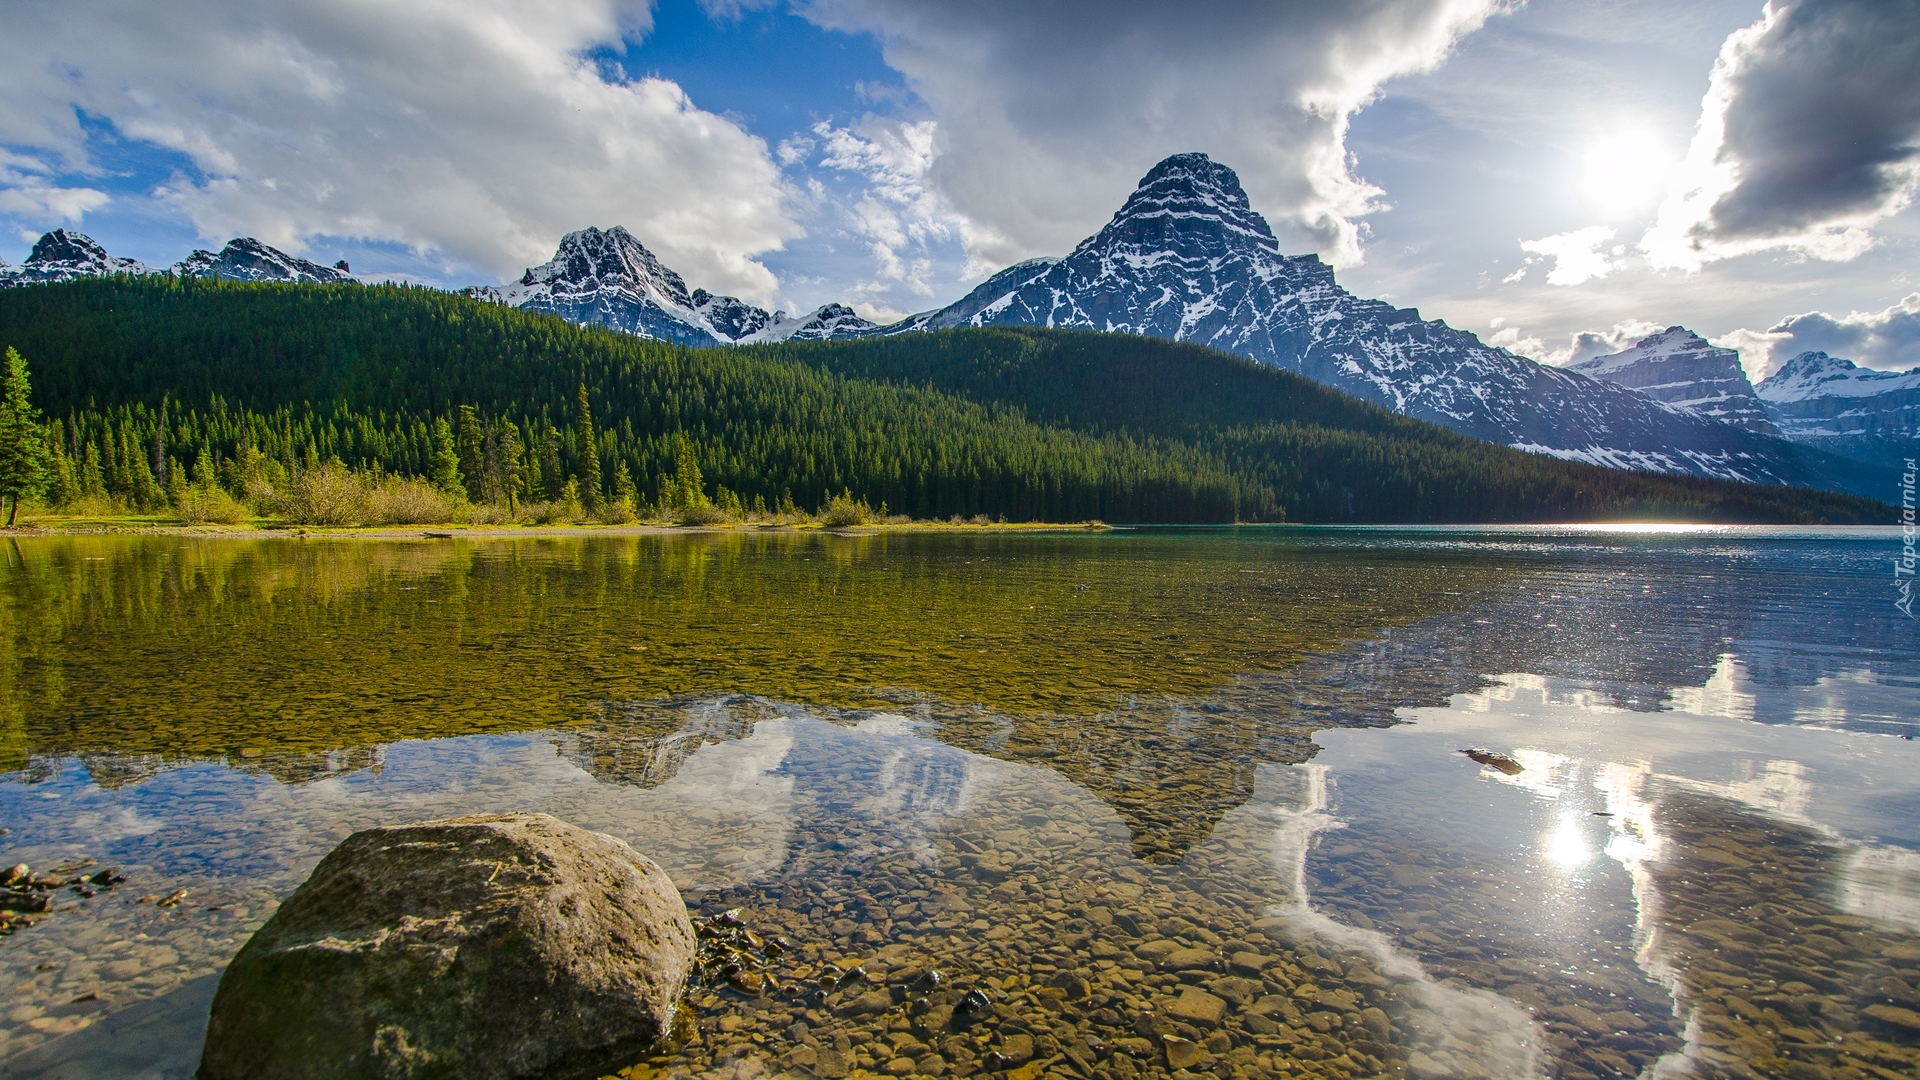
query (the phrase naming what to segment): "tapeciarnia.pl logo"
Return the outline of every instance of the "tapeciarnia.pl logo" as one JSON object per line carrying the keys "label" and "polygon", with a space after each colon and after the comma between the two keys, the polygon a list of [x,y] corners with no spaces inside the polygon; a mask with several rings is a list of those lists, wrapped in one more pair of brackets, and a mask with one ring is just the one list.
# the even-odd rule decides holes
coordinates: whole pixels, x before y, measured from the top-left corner
{"label": "tapeciarnia.pl logo", "polygon": [[1916,467],[1916,459],[1904,459],[1905,469],[1901,477],[1901,511],[1902,547],[1900,556],[1894,560],[1895,583],[1898,596],[1895,602],[1895,607],[1910,618],[1914,618],[1912,580],[1916,570],[1916,513],[1915,490],[1916,474],[1920,472]]}

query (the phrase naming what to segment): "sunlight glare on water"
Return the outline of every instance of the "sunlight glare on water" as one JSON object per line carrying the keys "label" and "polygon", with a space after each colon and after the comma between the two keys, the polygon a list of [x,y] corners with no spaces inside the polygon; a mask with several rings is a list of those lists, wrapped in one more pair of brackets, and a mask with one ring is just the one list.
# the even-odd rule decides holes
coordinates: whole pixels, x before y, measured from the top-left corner
{"label": "sunlight glare on water", "polygon": [[[0,814],[6,863],[121,866],[124,888],[68,901],[0,941],[0,975],[14,988],[0,1037],[9,1076],[191,1076],[213,986],[230,956],[337,842],[361,827],[478,812],[537,809],[628,840],[666,867],[696,913],[729,910],[794,944],[763,995],[702,988],[690,1002],[702,1035],[627,1075],[996,1075],[1019,1071],[993,1055],[1030,1038],[1040,1068],[1081,1075],[1166,1076],[1180,1060],[1220,1076],[1827,1075],[1920,1070],[1920,979],[1920,649],[1883,594],[1883,530],[1678,529],[1150,530],[1101,536],[686,536],[492,543],[217,541],[124,537],[23,539],[0,582]],[[940,1001],[871,1011],[820,975],[857,959],[882,989],[941,970]],[[969,988],[991,995],[993,1010],[964,1024],[938,1010]],[[1461,754],[1477,746],[1513,759],[1512,775]]]}

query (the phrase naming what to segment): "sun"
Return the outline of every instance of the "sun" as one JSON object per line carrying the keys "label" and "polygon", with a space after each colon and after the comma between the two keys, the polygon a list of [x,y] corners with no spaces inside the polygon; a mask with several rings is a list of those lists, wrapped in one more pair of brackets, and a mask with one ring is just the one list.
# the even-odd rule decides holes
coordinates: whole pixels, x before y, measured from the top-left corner
{"label": "sun", "polygon": [[1580,156],[1578,180],[1580,194],[1593,210],[1612,220],[1629,218],[1652,209],[1665,193],[1678,160],[1672,148],[1648,127],[1625,127],[1606,132],[1590,142]]}

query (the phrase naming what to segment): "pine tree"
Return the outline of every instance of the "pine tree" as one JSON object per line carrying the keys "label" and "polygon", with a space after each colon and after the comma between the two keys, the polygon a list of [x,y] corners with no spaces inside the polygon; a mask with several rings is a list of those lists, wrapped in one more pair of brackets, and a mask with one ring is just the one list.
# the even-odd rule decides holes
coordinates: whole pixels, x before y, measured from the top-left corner
{"label": "pine tree", "polygon": [[626,462],[623,457],[617,462],[613,488],[615,504],[629,517],[637,511],[638,491]]}
{"label": "pine tree", "polygon": [[709,502],[704,486],[704,481],[693,447],[683,434],[676,439],[676,461],[672,503],[673,508],[699,508],[707,506]]}
{"label": "pine tree", "polygon": [[550,501],[561,500],[566,481],[560,455],[561,435],[555,427],[548,425],[542,440],[539,465],[543,496]]}
{"label": "pine tree", "polygon": [[157,485],[164,490],[172,490],[167,441],[167,428],[168,396],[163,393],[157,420],[152,434],[151,449],[151,469]]}
{"label": "pine tree", "polygon": [[38,494],[44,484],[48,461],[48,454],[37,409],[31,404],[29,374],[26,360],[10,346],[4,357],[4,372],[0,372],[0,497],[9,500],[7,528],[15,525],[20,497]]}
{"label": "pine tree", "polygon": [[454,431],[445,417],[435,419],[433,430],[433,447],[429,465],[428,480],[433,487],[457,499],[465,499],[466,491],[460,472],[460,458],[456,449]]}
{"label": "pine tree", "polygon": [[591,415],[587,388],[582,381],[578,393],[578,466],[582,503],[588,511],[599,509],[601,494],[601,472],[595,434]]}
{"label": "pine tree", "polygon": [[500,487],[510,513],[517,512],[518,501],[525,481],[525,452],[518,426],[510,421],[502,421],[496,434],[495,449]]}
{"label": "pine tree", "polygon": [[459,405],[457,436],[458,466],[468,491],[476,501],[487,502],[494,501],[486,465],[485,434],[478,411],[473,405]]}

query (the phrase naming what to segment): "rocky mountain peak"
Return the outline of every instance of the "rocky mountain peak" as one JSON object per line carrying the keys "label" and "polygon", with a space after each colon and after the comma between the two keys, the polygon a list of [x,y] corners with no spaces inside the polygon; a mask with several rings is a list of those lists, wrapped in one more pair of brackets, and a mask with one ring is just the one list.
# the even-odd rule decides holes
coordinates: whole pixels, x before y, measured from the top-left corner
{"label": "rocky mountain peak", "polygon": [[603,288],[621,288],[657,294],[661,302],[690,309],[694,302],[682,276],[666,266],[623,226],[603,230],[591,227],[564,235],[553,259],[544,265],[528,269],[519,282],[524,286],[547,285],[570,292],[581,293]]}
{"label": "rocky mountain peak", "polygon": [[1082,243],[1076,253],[1098,249],[1180,256],[1217,257],[1230,248],[1251,248],[1253,253],[1281,259],[1276,238],[1264,218],[1253,210],[1236,173],[1199,152],[1170,156],[1151,169],[1103,230]]}
{"label": "rocky mountain peak", "polygon": [[54,263],[64,263],[80,266],[90,265],[104,267],[115,261],[100,244],[83,234],[71,233],[64,229],[57,229],[42,235],[34,245],[26,261],[27,265]]}
{"label": "rocky mountain peak", "polygon": [[282,282],[302,284],[330,284],[353,283],[357,280],[345,270],[344,263],[330,267],[291,255],[251,237],[232,239],[217,253],[198,248],[171,269],[175,274],[184,277],[200,277],[253,282]]}
{"label": "rocky mountain peak", "polygon": [[1676,325],[1642,339],[1622,352],[1592,358],[1570,366],[1572,371],[1636,390],[1647,396],[1703,416],[1766,435],[1780,434],[1748,379],[1736,350],[1715,346],[1684,326]]}
{"label": "rocky mountain peak", "polygon": [[1904,372],[1862,368],[1849,359],[1835,357],[1819,350],[1799,353],[1758,385],[1757,392],[1781,430],[1790,438],[1862,461],[1897,467],[1903,465],[1920,439],[1920,366]]}
{"label": "rocky mountain peak", "polygon": [[1829,375],[1844,378],[1858,369],[1852,360],[1834,357],[1823,351],[1807,351],[1796,355],[1762,382],[1762,387],[1776,387]]}
{"label": "rocky mountain peak", "polygon": [[57,282],[118,273],[146,274],[152,271],[136,260],[111,256],[100,244],[84,234],[57,229],[40,236],[23,265],[0,268],[0,286]]}

